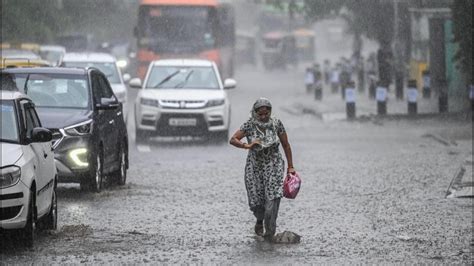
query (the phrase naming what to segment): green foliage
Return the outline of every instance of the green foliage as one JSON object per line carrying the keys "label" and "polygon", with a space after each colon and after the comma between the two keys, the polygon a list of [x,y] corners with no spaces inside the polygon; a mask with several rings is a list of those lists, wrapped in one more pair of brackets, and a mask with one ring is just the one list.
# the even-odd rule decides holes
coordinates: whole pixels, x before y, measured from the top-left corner
{"label": "green foliage", "polygon": [[474,84],[473,74],[472,76],[473,68],[473,51],[472,40],[474,32],[473,31],[473,18],[472,14],[473,10],[473,0],[455,0],[452,6],[453,29],[455,41],[459,44],[459,49],[456,54],[455,58],[459,64],[462,70],[467,76],[467,80],[470,84]]}

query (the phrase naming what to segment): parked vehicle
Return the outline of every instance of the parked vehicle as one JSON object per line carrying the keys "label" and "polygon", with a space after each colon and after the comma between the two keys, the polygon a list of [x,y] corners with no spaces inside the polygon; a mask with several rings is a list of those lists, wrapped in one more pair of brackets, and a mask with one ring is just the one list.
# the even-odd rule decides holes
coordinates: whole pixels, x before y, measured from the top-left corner
{"label": "parked vehicle", "polygon": [[41,45],[39,49],[39,54],[41,58],[47,61],[53,66],[59,66],[61,63],[66,51],[65,47],[56,45]]}
{"label": "parked vehicle", "polygon": [[19,92],[2,90],[0,99],[1,115],[1,132],[0,199],[0,231],[14,229],[21,229],[20,237],[24,244],[30,247],[34,245],[35,231],[36,227],[43,229],[57,229],[57,199],[56,194],[57,174],[51,141],[52,135],[48,129],[43,128],[35,110],[35,106],[30,98]]}
{"label": "parked vehicle", "polygon": [[49,62],[42,60],[40,56],[31,51],[27,50],[11,49],[2,49],[0,59],[0,68],[24,67],[50,66]]}
{"label": "parked vehicle", "polygon": [[128,165],[128,137],[123,115],[122,106],[115,96],[105,75],[96,68],[62,68],[52,67],[50,68],[25,68],[7,69],[2,72],[10,74],[19,89],[24,91],[35,103],[40,117],[43,123],[53,134],[53,143],[59,182],[79,182],[84,189],[96,191],[100,191],[103,187],[105,174],[121,185],[125,184]]}
{"label": "parked vehicle", "polygon": [[[171,60],[160,60],[152,62],[149,67],[143,85],[143,89],[139,91],[135,104],[135,119],[137,140],[145,138],[150,135],[171,136],[187,135],[196,136],[210,135],[220,141],[227,141],[231,111],[230,102],[224,89],[231,89],[237,85],[234,79],[226,79],[223,85],[217,66],[214,62],[206,60],[178,59]],[[136,78],[130,81],[130,87],[135,88],[142,88],[141,79]]]}
{"label": "parked vehicle", "polygon": [[67,53],[64,57],[62,62],[62,66],[69,67],[77,67],[81,68],[88,67],[93,67],[98,69],[103,72],[109,81],[110,84],[115,95],[122,104],[124,112],[124,117],[127,118],[128,109],[127,98],[127,91],[125,83],[130,79],[129,75],[122,76],[121,71],[117,64],[116,58],[109,54],[105,53]]}
{"label": "parked vehicle", "polygon": [[296,66],[298,59],[297,60],[298,55],[296,47],[295,37],[291,34],[283,32],[269,32],[262,37],[262,61],[265,69],[273,69],[278,68],[285,69],[289,63],[290,64]]}

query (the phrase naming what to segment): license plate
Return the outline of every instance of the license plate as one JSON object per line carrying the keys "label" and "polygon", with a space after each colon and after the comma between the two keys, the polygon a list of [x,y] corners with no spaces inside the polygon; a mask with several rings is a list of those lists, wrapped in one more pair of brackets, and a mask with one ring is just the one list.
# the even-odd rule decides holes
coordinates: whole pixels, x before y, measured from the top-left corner
{"label": "license plate", "polygon": [[198,121],[194,118],[170,118],[169,121],[169,125],[172,126],[196,126],[197,122]]}

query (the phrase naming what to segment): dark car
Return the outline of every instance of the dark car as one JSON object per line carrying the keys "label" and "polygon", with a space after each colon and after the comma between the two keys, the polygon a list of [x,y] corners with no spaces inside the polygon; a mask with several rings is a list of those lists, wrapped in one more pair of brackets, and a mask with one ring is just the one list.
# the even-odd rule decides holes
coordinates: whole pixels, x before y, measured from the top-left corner
{"label": "dark car", "polygon": [[122,110],[122,106],[115,96],[107,79],[103,73],[93,68],[18,68],[2,70],[2,74],[10,74],[18,90],[28,95],[34,102],[43,125],[53,132],[53,145],[59,182],[79,182],[82,188],[99,192],[103,188],[105,176],[111,177],[117,184],[122,185],[126,183],[126,172],[128,168],[128,136]]}

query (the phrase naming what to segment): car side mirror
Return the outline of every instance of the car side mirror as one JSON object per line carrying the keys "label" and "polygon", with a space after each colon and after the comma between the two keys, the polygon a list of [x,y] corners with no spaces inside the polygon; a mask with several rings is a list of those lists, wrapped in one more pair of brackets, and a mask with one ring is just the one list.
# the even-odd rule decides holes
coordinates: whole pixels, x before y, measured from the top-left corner
{"label": "car side mirror", "polygon": [[101,98],[101,102],[96,105],[97,109],[102,110],[110,110],[118,108],[120,104],[116,98],[114,97],[110,97],[112,98]]}
{"label": "car side mirror", "polygon": [[123,81],[126,83],[130,81],[131,79],[131,75],[127,73],[123,74]]}
{"label": "car side mirror", "polygon": [[142,85],[142,82],[140,78],[134,78],[130,80],[129,85],[132,88],[137,89],[141,89]]}
{"label": "car side mirror", "polygon": [[224,89],[232,89],[236,87],[237,86],[237,82],[233,79],[229,79],[231,78],[227,79],[224,82]]}
{"label": "car side mirror", "polygon": [[31,137],[31,142],[37,143],[40,142],[48,142],[52,140],[52,135],[51,131],[45,128],[38,127],[33,129],[32,128]]}

